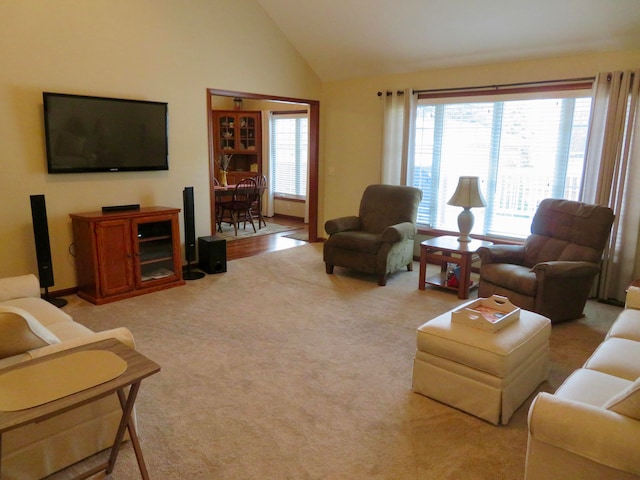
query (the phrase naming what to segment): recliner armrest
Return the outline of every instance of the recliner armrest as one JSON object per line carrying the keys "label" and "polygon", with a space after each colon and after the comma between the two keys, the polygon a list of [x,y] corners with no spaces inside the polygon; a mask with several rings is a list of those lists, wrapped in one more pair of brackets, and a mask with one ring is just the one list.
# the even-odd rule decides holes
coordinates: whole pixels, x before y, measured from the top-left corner
{"label": "recliner armrest", "polygon": [[640,476],[640,465],[637,460],[637,440],[640,436],[640,421],[615,413],[611,411],[584,403],[562,398],[543,392],[536,396],[529,410],[528,422],[530,435],[539,441],[607,466]]}
{"label": "recliner armrest", "polygon": [[398,224],[387,227],[382,233],[382,241],[389,243],[396,243],[403,240],[408,239],[414,239],[417,231],[417,227],[414,223],[410,222],[404,222]]}
{"label": "recliner armrest", "polygon": [[481,259],[481,264],[502,263],[507,263],[521,265],[524,263],[524,247],[521,245],[494,245],[490,247],[480,247],[477,252]]}
{"label": "recliner armrest", "polygon": [[328,220],[325,224],[325,231],[330,235],[344,231],[361,230],[361,222],[359,217],[355,216],[346,216]]}
{"label": "recliner armrest", "polygon": [[583,277],[596,274],[601,270],[598,265],[590,262],[578,261],[550,261],[536,264],[532,269],[536,274],[543,273],[546,278],[555,277],[565,278],[578,277]]}

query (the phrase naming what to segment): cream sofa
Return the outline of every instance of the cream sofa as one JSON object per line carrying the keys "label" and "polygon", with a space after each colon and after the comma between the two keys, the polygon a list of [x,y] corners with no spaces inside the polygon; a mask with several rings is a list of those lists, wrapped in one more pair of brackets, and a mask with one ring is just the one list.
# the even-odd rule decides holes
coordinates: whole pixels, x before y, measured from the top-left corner
{"label": "cream sofa", "polygon": [[640,479],[640,288],[632,287],[628,290],[626,306],[609,330],[604,340],[581,368],[572,373],[554,394],[541,393],[536,396],[529,410],[529,429],[525,480],[579,479],[584,480],[621,479]]}
{"label": "cream sofa", "polygon": [[[114,395],[55,417],[41,423],[28,425],[5,433],[2,437],[2,480],[17,479],[36,479],[41,478],[105,449],[112,445],[121,414],[118,398]],[[116,338],[134,349],[134,340],[129,330],[123,327],[96,333],[76,322],[66,313],[41,298],[39,280],[33,274],[0,279],[0,368],[74,347],[108,338]]]}

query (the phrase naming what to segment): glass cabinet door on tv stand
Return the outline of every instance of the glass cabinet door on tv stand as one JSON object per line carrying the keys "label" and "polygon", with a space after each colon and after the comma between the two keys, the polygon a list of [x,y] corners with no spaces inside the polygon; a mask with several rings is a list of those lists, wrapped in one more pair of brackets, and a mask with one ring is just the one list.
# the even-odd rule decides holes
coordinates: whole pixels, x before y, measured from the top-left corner
{"label": "glass cabinet door on tv stand", "polygon": [[142,288],[157,280],[176,277],[176,269],[174,263],[175,256],[173,250],[172,224],[171,219],[160,220],[155,218],[152,222],[148,219],[134,219],[134,230],[137,230],[137,251],[135,257],[136,261],[136,282],[138,287]]}

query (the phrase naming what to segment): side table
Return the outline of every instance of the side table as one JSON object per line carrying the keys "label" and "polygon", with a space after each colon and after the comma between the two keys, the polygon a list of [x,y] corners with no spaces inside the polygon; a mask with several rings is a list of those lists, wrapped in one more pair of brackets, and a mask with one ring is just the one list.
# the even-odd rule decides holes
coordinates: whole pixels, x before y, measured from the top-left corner
{"label": "side table", "polygon": [[[470,289],[476,287],[478,283],[471,280],[471,267],[474,260],[474,256],[480,247],[493,245],[493,242],[473,239],[469,242],[459,242],[456,236],[440,236],[421,242],[420,247],[420,258],[419,289],[424,291],[427,284],[457,291],[459,299],[468,299]],[[460,266],[460,279],[458,287],[451,287],[447,285],[447,263],[453,263]],[[441,264],[440,274],[426,278],[427,263]]]}
{"label": "side table", "polygon": [[[74,478],[85,479],[102,471],[108,475],[113,471],[125,431],[128,431],[136,457],[142,478],[146,480],[149,478],[134,424],[131,414],[142,379],[161,371],[159,365],[115,339],[108,339],[14,365],[0,370],[0,375],[20,369],[27,369],[75,352],[91,350],[102,350],[113,353],[126,362],[126,370],[116,378],[33,407],[20,410],[13,410],[0,411],[0,453],[2,433],[33,423],[42,421],[114,393],[118,396],[122,409],[122,416],[108,461]],[[25,393],[39,387],[31,385],[25,385]],[[73,375],[73,372],[60,372],[59,376]]]}

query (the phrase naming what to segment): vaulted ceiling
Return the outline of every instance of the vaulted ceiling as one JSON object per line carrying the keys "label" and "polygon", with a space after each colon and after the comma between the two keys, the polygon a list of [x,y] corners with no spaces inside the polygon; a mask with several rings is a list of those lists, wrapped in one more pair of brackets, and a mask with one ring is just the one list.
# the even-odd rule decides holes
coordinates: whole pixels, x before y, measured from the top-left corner
{"label": "vaulted ceiling", "polygon": [[640,48],[640,0],[256,0],[323,81],[420,71],[436,68]]}

